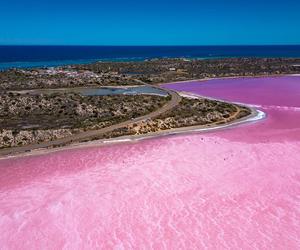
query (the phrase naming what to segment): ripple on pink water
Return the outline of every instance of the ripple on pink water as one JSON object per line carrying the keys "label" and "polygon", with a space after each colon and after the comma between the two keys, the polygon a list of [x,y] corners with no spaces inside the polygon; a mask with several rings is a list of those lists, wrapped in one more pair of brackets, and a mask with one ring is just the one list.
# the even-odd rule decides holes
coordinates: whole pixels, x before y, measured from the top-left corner
{"label": "ripple on pink water", "polygon": [[[299,249],[300,241],[300,136],[299,104],[300,77],[286,77],[239,80],[226,80],[203,83],[184,83],[168,86],[174,88],[236,101],[242,101],[258,105],[268,114],[267,120],[261,122],[212,133],[175,136],[149,140],[137,143],[97,148],[63,151],[42,156],[27,157],[0,161],[0,249],[126,249],[130,248],[177,249]],[[249,97],[252,88],[263,90],[266,94],[262,96]],[[282,89],[287,96],[279,100],[272,97],[277,95],[277,87]],[[272,100],[266,100],[268,95]],[[215,83],[218,87],[211,87]]]}

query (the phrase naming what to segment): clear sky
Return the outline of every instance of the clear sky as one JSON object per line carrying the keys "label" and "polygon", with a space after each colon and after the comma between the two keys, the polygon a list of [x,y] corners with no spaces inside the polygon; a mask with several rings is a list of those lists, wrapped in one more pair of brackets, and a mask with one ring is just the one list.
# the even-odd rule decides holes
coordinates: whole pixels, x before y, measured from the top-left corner
{"label": "clear sky", "polygon": [[272,0],[204,0],[175,0],[171,1],[165,0],[115,0],[105,1],[97,0],[2,0],[0,7],[0,44],[52,45],[215,45],[270,44],[300,44],[300,0],[288,0],[282,1]]}

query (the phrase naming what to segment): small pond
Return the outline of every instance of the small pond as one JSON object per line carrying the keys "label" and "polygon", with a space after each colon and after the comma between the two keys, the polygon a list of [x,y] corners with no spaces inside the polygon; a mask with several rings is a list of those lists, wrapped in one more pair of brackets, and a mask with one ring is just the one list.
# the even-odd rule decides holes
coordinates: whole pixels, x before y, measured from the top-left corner
{"label": "small pond", "polygon": [[125,87],[102,87],[98,88],[96,87],[92,87],[81,88],[79,87],[75,88],[71,88],[49,89],[28,90],[18,91],[14,91],[12,92],[17,92],[23,94],[34,94],[32,95],[41,94],[46,94],[61,93],[63,92],[68,93],[72,92],[81,94],[85,96],[93,96],[116,95],[122,95],[120,94],[129,95],[135,95],[139,94],[154,95],[166,96],[169,94],[165,91],[154,87],[148,86],[133,86],[129,87],[123,86]]}
{"label": "small pond", "polygon": [[88,96],[92,96],[111,95],[118,95],[122,94],[129,95],[146,94],[153,95],[158,95],[165,96],[169,94],[165,91],[149,86],[136,86],[138,87],[111,88],[88,88],[80,89],[79,92],[83,95]]}

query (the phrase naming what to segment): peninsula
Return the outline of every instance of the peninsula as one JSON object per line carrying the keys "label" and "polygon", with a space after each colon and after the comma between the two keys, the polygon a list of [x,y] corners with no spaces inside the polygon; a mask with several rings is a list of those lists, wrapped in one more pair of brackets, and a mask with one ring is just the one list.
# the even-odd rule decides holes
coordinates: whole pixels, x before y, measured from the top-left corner
{"label": "peninsula", "polygon": [[156,59],[139,62],[100,62],[83,65],[73,65],[55,68],[23,69],[16,69],[0,72],[0,155],[5,155],[26,152],[35,149],[57,147],[75,143],[126,136],[134,137],[154,133],[164,133],[177,129],[206,128],[217,127],[245,119],[256,114],[255,110],[242,105],[190,95],[163,88],[158,84],[179,81],[226,77],[295,74],[300,74],[299,59],[230,59],[204,60],[170,59]]}

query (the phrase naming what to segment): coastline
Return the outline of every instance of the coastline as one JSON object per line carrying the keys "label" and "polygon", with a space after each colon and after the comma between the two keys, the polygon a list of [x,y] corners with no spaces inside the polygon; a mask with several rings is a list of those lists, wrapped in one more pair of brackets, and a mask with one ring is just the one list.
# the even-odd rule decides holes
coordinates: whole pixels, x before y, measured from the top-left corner
{"label": "coastline", "polygon": [[[121,136],[113,138],[107,139],[92,140],[87,142],[74,143],[67,145],[58,147],[50,148],[44,148],[36,149],[26,152],[11,154],[0,156],[0,161],[3,160],[22,157],[30,156],[43,155],[60,151],[70,150],[84,148],[96,147],[100,147],[119,144],[124,143],[134,143],[138,142],[142,140],[158,138],[161,137],[179,135],[193,133],[205,133],[213,131],[217,131],[245,124],[259,121],[266,118],[266,114],[253,106],[242,103],[232,102],[233,103],[242,105],[247,107],[251,110],[251,114],[245,117],[235,120],[229,122],[225,124],[219,125],[200,125],[183,127],[164,130],[144,134],[134,135]],[[186,92],[178,92],[182,97],[197,98],[204,98],[212,100],[220,101],[224,101],[224,100],[198,95],[192,93]]]}

